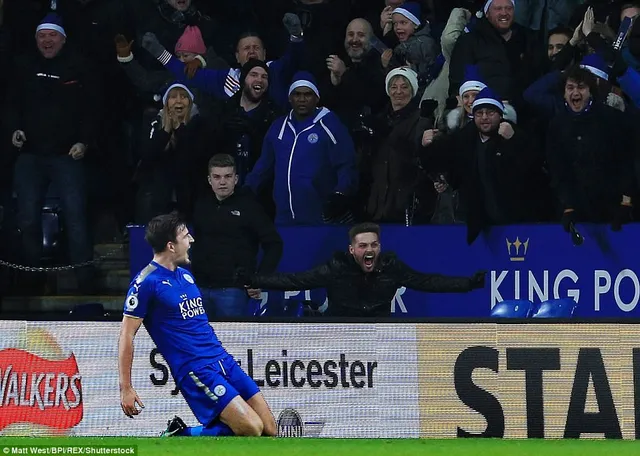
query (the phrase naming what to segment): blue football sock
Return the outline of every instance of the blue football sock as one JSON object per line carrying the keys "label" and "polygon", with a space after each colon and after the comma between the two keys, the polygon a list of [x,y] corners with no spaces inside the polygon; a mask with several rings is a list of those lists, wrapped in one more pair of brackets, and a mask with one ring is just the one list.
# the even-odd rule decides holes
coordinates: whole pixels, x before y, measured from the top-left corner
{"label": "blue football sock", "polygon": [[233,431],[225,424],[217,420],[208,427],[201,426],[189,427],[184,430],[180,435],[185,436],[230,436],[234,435]]}

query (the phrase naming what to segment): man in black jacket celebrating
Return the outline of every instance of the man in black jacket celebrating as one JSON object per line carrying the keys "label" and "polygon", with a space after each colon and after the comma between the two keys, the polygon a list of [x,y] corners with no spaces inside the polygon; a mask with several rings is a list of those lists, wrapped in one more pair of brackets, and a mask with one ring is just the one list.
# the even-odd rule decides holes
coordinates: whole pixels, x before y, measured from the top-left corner
{"label": "man in black jacket celebrating", "polygon": [[308,271],[297,273],[278,273],[263,275],[259,274],[250,279],[248,287],[290,291],[326,288],[329,305],[325,315],[344,317],[390,317],[391,302],[398,288],[403,287],[426,292],[465,292],[484,287],[485,272],[478,272],[471,277],[449,277],[441,275],[420,273],[412,269],[397,257],[394,252],[381,253],[380,234],[380,227],[373,223],[363,223],[353,227],[349,233],[350,241],[349,252],[337,252],[329,262]]}
{"label": "man in black jacket celebrating", "polygon": [[[192,249],[192,270],[200,287],[205,307],[209,316],[224,317],[241,317],[247,315],[249,297],[259,299],[261,291],[255,288],[247,290],[238,287],[235,272],[238,268],[253,272],[270,273],[276,269],[282,254],[282,240],[274,225],[251,193],[243,194],[243,189],[235,190],[238,179],[235,159],[228,154],[217,154],[209,160],[208,172],[208,181],[213,191],[199,199],[196,203],[194,213],[194,230],[197,240]],[[258,267],[257,257],[260,246],[264,254]]]}
{"label": "man in black jacket celebrating", "polygon": [[[21,57],[16,63],[12,82],[8,94],[5,119],[13,146],[19,150],[14,177],[18,208],[18,224],[22,234],[22,250],[25,262],[31,266],[37,266],[42,257],[42,204],[50,181],[60,198],[69,248],[69,258],[72,264],[85,263],[92,259],[93,249],[87,224],[87,196],[84,157],[90,144],[94,142],[100,111],[100,96],[95,73],[81,55],[66,46],[67,36],[60,17],[52,13],[44,18],[37,28],[35,36],[38,52]],[[76,269],[80,290],[85,293],[93,292],[92,269],[84,267]]]}

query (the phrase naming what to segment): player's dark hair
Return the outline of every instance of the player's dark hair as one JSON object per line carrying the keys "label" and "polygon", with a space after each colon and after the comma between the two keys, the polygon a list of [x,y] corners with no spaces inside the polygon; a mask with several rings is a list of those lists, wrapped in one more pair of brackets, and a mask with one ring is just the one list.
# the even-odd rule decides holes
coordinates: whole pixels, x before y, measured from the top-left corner
{"label": "player's dark hair", "polygon": [[578,65],[574,65],[568,69],[563,76],[562,81],[562,91],[564,94],[564,88],[568,80],[570,80],[578,84],[583,83],[589,86],[590,91],[593,98],[596,99],[598,95],[597,81],[595,76],[589,71],[583,68]]}
{"label": "player's dark hair", "polygon": [[145,232],[145,240],[151,247],[154,253],[160,253],[166,250],[168,242],[177,242],[177,233],[182,227],[186,226],[186,222],[184,220],[175,210],[173,213],[160,215],[155,217],[147,224]]}
{"label": "player's dark hair", "polygon": [[547,35],[547,39],[548,39],[553,35],[563,35],[569,38],[570,40],[572,37],[574,32],[569,28],[564,26],[559,26],[555,28],[554,28],[549,31]]}
{"label": "player's dark hair", "polygon": [[356,236],[360,234],[367,233],[375,233],[380,239],[380,225],[370,222],[366,222],[353,226],[349,231],[349,238],[351,243],[353,243]]}
{"label": "player's dark hair", "polygon": [[236,168],[236,164],[235,160],[231,155],[227,154],[216,154],[209,160],[208,164],[208,168],[209,174],[214,167],[218,167],[223,168],[230,167],[234,168],[234,173]]}

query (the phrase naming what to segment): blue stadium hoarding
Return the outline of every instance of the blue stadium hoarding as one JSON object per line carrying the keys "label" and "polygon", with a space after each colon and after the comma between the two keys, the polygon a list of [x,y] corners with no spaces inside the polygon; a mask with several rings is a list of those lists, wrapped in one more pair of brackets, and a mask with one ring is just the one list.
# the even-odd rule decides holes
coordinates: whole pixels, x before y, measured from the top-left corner
{"label": "blue stadium hoarding", "polygon": [[[569,235],[558,225],[537,224],[496,227],[483,234],[469,247],[466,242],[466,226],[382,226],[382,245],[384,250],[393,250],[410,266],[419,271],[456,275],[470,275],[479,269],[488,271],[486,288],[465,294],[428,294],[400,288],[390,306],[394,316],[431,318],[440,317],[478,318],[487,317],[494,303],[509,299],[530,299],[535,303],[554,298],[573,297],[579,305],[575,316],[581,318],[608,317],[612,318],[639,317],[640,283],[638,276],[640,224],[626,225],[621,232],[613,232],[607,225],[581,225],[577,227],[585,238],[584,245],[574,246]],[[346,249],[348,244],[347,227],[328,226],[324,227],[286,227],[279,230],[284,240],[284,253],[278,269],[284,272],[303,271],[331,258],[332,252]],[[131,270],[133,276],[151,259],[151,251],[144,241],[144,227],[134,226],[130,228]],[[267,291],[262,300],[308,299],[321,303],[325,301],[325,290],[310,290],[303,292],[281,292]]]}

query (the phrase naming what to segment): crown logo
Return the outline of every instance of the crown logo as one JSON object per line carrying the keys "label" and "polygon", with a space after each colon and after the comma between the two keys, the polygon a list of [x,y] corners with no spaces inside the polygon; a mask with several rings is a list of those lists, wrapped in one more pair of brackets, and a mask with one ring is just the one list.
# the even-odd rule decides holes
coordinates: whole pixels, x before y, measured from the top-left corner
{"label": "crown logo", "polygon": [[506,242],[509,256],[511,261],[518,262],[524,261],[526,255],[528,251],[529,243],[529,238],[523,242],[517,236],[515,241],[511,242],[507,237]]}

